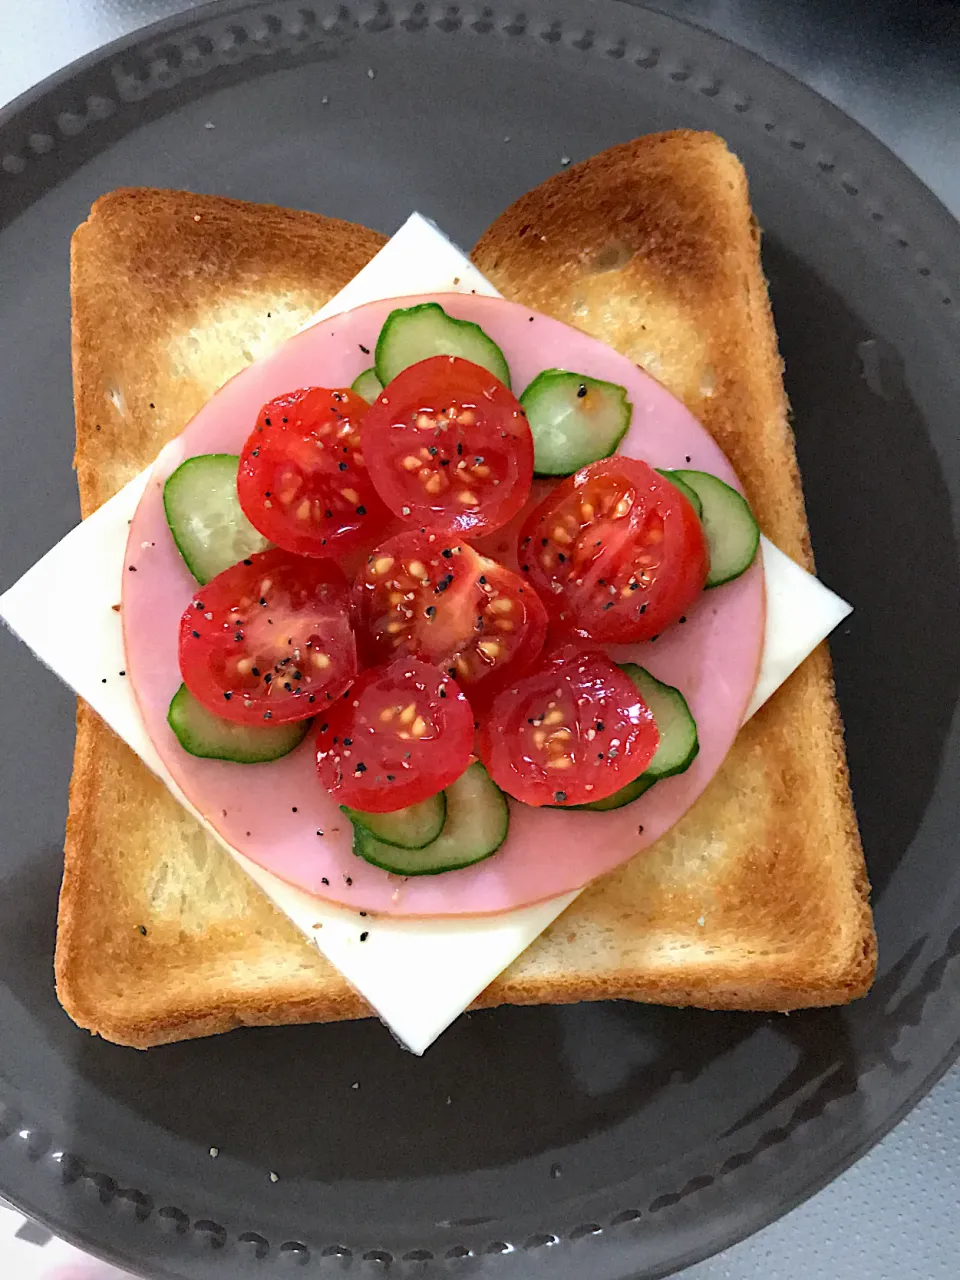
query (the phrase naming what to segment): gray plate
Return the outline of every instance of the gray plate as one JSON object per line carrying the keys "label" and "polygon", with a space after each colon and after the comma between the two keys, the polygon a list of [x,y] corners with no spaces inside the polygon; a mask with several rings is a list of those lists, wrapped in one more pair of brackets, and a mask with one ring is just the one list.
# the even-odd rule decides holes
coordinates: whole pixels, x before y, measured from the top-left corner
{"label": "gray plate", "polygon": [[5,587],[77,519],[71,456],[66,240],[97,194],[122,183],[179,186],[315,209],[393,230],[415,205],[467,244],[508,202],[561,165],[640,132],[679,125],[717,129],[745,160],[762,225],[820,572],[858,607],[833,644],[858,809],[876,897],[882,972],[872,997],[851,1008],[775,1018],[606,1005],[500,1011],[463,1018],[421,1062],[401,1053],[377,1024],[254,1031],[137,1054],[89,1039],[64,1018],[54,999],[50,964],[72,738],[71,699],[9,636],[0,636],[4,675],[0,869],[0,1191],[84,1246],[149,1274],[182,1277],[358,1274],[528,1276],[606,1280],[662,1275],[748,1233],[809,1194],[885,1132],[952,1060],[960,1037],[958,737],[953,721],[960,679],[960,570],[953,513],[960,499],[960,437],[956,431],[960,234],[950,216],[880,145],[812,93],[743,51],[664,17],[615,5],[538,0],[523,7],[280,3],[215,6],[171,21],[83,60],[0,115],[0,380],[4,393],[0,527]]}

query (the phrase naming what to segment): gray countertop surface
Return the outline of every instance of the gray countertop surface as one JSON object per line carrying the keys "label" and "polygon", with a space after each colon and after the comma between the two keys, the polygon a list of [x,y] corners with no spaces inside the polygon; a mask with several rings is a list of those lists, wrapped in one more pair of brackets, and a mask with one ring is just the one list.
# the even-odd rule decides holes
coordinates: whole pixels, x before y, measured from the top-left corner
{"label": "gray countertop surface", "polygon": [[[686,0],[663,0],[654,7],[708,28],[755,51],[819,91],[870,130],[918,174],[956,216],[960,217],[960,4],[955,0]],[[797,1209],[746,1241],[685,1272],[685,1280],[947,1280],[960,1272],[960,1066],[955,1066],[898,1127],[848,1171]],[[0,0],[0,105],[97,45],[192,5],[183,0]]]}

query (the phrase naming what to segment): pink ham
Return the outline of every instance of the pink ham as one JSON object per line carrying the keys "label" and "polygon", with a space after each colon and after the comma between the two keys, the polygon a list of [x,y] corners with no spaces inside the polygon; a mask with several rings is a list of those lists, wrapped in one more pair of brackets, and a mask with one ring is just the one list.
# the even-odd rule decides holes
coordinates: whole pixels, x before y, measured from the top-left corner
{"label": "pink ham", "polygon": [[[758,562],[738,581],[705,593],[684,624],[674,626],[654,643],[611,650],[617,661],[632,659],[683,691],[698,724],[701,752],[686,774],[663,781],[631,806],[604,813],[534,809],[512,802],[509,838],[493,858],[461,871],[403,881],[357,859],[351,851],[352,827],[317,780],[310,743],[278,762],[246,766],[194,758],[181,749],[166,722],[168,705],[181,680],[177,658],[177,619],[198,590],[169,533],[162,503],[163,483],[186,457],[215,452],[239,453],[263,403],[282,392],[307,385],[348,386],[366,364],[384,319],[398,303],[395,299],[368,305],[312,327],[230,381],[161,454],[131,527],[126,562],[138,571],[123,573],[123,612],[128,671],[150,736],[180,788],[227,842],[267,870],[317,896],[371,912],[403,916],[475,915],[502,912],[582,887],[650,845],[685,813],[711,780],[735,738],[755,684],[762,648],[765,612],[762,567]],[[507,355],[515,388],[522,389],[545,367],[563,367],[626,386],[634,419],[620,450],[660,468],[692,467],[713,473],[739,489],[738,477],[706,431],[664,388],[618,353],[558,322],[499,299],[452,294],[441,297],[450,315],[479,323]],[[495,533],[484,545],[494,554],[505,541]],[[431,300],[410,297],[401,306]]]}

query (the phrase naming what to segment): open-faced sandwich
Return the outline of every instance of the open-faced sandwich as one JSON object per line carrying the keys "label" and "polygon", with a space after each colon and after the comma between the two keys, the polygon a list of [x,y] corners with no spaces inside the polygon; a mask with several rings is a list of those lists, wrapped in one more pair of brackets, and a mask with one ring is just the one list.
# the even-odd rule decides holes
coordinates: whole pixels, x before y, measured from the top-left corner
{"label": "open-faced sandwich", "polygon": [[[726,1008],[784,1009],[849,1000],[868,989],[876,946],[827,653],[818,643],[846,608],[812,578],[808,535],[756,233],[739,164],[713,135],[674,133],[636,140],[563,172],[519,201],[484,234],[469,264],[434,279],[408,260],[394,289],[377,234],[317,216],[175,192],[123,191],[101,198],[73,241],[77,465],[85,516],[128,485],[107,581],[122,666],[94,678],[126,707],[112,719],[139,758],[83,703],[80,708],[57,958],[59,996],[79,1025],[137,1047],[246,1025],[363,1016],[373,1007],[417,1049],[471,1001],[531,1003],[617,997]],[[383,970],[394,967],[413,1004],[431,1005],[431,970],[459,964],[466,951],[487,958],[448,978],[431,1034],[408,1031],[400,1006],[383,995]]]}

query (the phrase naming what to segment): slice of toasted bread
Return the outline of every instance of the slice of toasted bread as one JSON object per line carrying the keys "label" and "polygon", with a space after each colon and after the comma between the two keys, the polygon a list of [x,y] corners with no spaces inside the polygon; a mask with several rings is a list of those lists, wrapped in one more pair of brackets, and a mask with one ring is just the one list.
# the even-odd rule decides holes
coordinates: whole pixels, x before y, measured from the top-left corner
{"label": "slice of toasted bread", "polygon": [[[876,948],[827,652],[821,647],[745,728],[717,778],[686,818],[650,851],[594,885],[482,995],[479,1005],[623,998],[727,1008],[785,1009],[846,1001],[865,992],[873,976]],[[810,552],[775,339],[743,171],[718,138],[674,132],[618,147],[552,179],[509,209],[480,240],[474,260],[504,294],[597,335],[651,370],[705,422],[737,466],[765,530],[789,555],[809,565]],[[87,707],[80,705],[57,948],[58,992],[77,1023],[117,1042],[141,1047],[235,1027],[364,1016],[370,1009]],[[148,463],[220,384],[299,325],[351,277],[383,241],[373,233],[322,218],[172,192],[130,191],[103,198],[73,239],[74,339],[79,479],[83,511],[90,512]]]}

